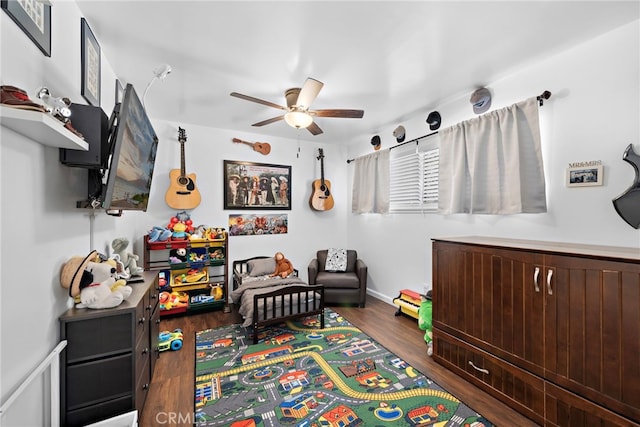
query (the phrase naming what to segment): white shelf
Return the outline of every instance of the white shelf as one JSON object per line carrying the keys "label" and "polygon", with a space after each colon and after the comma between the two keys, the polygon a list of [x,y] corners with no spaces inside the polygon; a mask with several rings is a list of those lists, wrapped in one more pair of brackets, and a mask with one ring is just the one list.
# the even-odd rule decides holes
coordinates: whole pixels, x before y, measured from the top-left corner
{"label": "white shelf", "polygon": [[11,129],[35,141],[44,145],[69,149],[88,151],[88,143],[65,128],[61,122],[53,117],[49,114],[35,111],[18,109],[4,106],[0,106],[0,121],[3,126]]}

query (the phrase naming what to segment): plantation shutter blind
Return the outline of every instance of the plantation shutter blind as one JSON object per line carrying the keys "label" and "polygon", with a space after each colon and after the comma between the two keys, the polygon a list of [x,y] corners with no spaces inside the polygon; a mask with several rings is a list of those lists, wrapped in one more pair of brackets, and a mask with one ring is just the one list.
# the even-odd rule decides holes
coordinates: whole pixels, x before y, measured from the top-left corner
{"label": "plantation shutter blind", "polygon": [[409,144],[403,147],[398,147],[391,151],[390,168],[390,213],[417,213],[427,211],[436,211],[438,202],[439,140],[436,135],[419,139],[415,144]]}

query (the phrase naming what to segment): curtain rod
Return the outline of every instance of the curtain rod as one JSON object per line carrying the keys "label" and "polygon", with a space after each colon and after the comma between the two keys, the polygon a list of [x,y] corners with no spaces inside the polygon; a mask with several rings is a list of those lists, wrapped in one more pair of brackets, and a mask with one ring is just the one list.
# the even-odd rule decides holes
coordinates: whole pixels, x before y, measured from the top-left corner
{"label": "curtain rod", "polygon": [[[439,133],[437,131],[430,133],[399,144],[391,147],[390,146],[389,150],[414,142],[418,143],[417,142],[422,139]],[[539,102],[539,106],[543,106],[544,100],[548,100],[552,95],[550,91],[546,90],[535,98]],[[348,159],[347,162],[349,164],[355,160],[355,159]]]}
{"label": "curtain rod", "polygon": [[[405,141],[389,148],[389,150],[391,150],[413,142],[417,142],[422,139],[439,133],[436,131],[434,132],[430,133],[413,139],[408,141]],[[347,163],[352,163],[355,159],[356,158],[347,160]]]}

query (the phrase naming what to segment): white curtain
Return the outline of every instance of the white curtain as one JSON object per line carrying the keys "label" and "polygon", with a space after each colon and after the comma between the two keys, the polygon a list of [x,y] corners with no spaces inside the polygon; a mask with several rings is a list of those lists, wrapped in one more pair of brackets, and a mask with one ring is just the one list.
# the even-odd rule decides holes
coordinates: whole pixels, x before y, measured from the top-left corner
{"label": "white curtain", "polygon": [[483,115],[441,130],[438,207],[439,213],[447,214],[462,213],[491,214],[538,213],[547,211],[546,203],[545,184],[541,149],[537,98],[533,97],[519,103]]}
{"label": "white curtain", "polygon": [[388,213],[389,207],[389,150],[387,149],[367,155],[359,157],[354,160],[355,165],[354,169],[352,195],[352,212],[357,214],[368,213]]}

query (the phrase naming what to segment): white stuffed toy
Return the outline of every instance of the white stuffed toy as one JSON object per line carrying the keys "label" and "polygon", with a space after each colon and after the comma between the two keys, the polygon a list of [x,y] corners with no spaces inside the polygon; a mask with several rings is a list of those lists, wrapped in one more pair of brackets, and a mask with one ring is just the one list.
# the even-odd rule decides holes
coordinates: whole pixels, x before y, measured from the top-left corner
{"label": "white stuffed toy", "polygon": [[115,238],[112,242],[112,247],[115,255],[117,255],[124,266],[131,276],[136,276],[141,274],[144,270],[143,268],[139,267],[137,263],[140,257],[126,250],[129,244],[128,238],[121,237],[119,238]]}
{"label": "white stuffed toy", "polygon": [[114,278],[116,270],[110,263],[106,262],[98,263],[89,261],[84,271],[90,274],[84,274],[84,278],[80,285],[80,303],[76,304],[76,308],[82,308],[99,309],[115,307],[119,305],[130,296],[132,292],[132,288],[126,284],[126,280]]}

